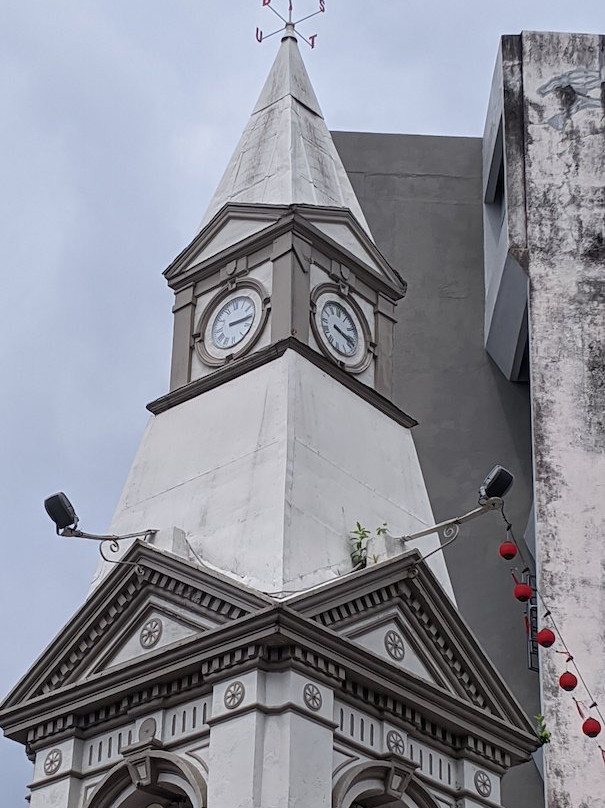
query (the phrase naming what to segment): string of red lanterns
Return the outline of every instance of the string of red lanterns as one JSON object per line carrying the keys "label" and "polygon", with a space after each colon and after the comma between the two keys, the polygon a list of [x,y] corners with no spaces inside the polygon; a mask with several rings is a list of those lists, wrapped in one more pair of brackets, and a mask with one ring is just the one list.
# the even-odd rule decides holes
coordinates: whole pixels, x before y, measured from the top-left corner
{"label": "string of red lanterns", "polygon": [[[605,720],[584,679],[542,595],[537,587],[533,587],[525,580],[519,580],[513,567],[511,573],[514,583],[513,595],[520,603],[526,603],[532,598],[535,588],[535,593],[545,610],[542,620],[549,620],[553,628],[543,627],[536,633],[536,641],[542,648],[549,649],[557,642],[557,634],[564,651],[555,649],[556,653],[565,655],[566,669],[559,678],[559,685],[562,690],[568,692],[574,691],[580,680],[588,696],[590,703],[588,709],[582,701],[572,697],[582,721],[582,731],[588,738],[596,738],[601,732]],[[506,561],[511,561],[519,555],[524,565],[522,576],[529,571],[521,550],[514,536],[512,525],[506,518],[503,503],[500,509],[502,517],[506,524],[507,539],[499,545],[499,556]],[[605,749],[599,745],[602,759],[605,764]],[[601,721],[590,715],[590,710],[595,710]],[[574,667],[576,674],[568,670],[570,663]],[[526,620],[526,629],[530,629]]]}

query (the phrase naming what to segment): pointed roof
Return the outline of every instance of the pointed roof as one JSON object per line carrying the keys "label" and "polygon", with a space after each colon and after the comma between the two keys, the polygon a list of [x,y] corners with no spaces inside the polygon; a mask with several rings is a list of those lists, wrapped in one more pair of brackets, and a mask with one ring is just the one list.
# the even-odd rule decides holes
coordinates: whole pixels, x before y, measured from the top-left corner
{"label": "pointed roof", "polygon": [[371,233],[326,124],[306,70],[293,31],[287,29],[276,58],[250,119],[205,215],[201,230],[226,203],[274,204],[279,205],[306,204],[349,209],[367,233]]}

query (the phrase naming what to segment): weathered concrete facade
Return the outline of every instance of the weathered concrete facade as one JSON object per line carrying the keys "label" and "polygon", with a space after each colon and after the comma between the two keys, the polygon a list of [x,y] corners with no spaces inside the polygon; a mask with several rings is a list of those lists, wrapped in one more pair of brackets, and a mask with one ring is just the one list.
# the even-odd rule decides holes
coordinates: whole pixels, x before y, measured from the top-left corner
{"label": "weathered concrete facade", "polygon": [[[605,141],[603,111],[603,37],[530,33],[501,40],[483,140],[335,133],[335,140],[378,244],[403,273],[409,285],[405,311],[395,334],[395,394],[421,421],[414,434],[437,519],[459,511],[461,499],[494,460],[512,469],[517,480],[506,505],[518,535],[534,532],[531,504],[535,495],[539,585],[596,698],[602,700],[604,593],[600,529],[603,519],[603,326]],[[531,715],[543,711],[553,736],[546,752],[548,806],[605,805],[602,762],[596,742],[584,737],[573,700],[557,687],[563,656],[542,650],[541,669],[543,708],[539,705],[536,674],[527,670],[519,609],[511,598],[510,581],[488,538],[490,528],[501,535],[495,516],[491,526],[469,526],[465,539],[447,551],[448,566],[460,608]],[[541,801],[538,772],[513,769],[503,782],[504,804],[535,806]],[[531,363],[531,403],[527,383]],[[534,432],[530,439],[530,405]]]}
{"label": "weathered concrete facade", "polygon": [[[602,674],[605,667],[605,595],[602,539],[605,493],[605,121],[605,37],[583,35],[526,33],[503,44],[503,81],[521,66],[522,90],[517,116],[523,115],[523,162],[515,161],[515,169],[524,176],[525,207],[527,240],[517,245],[526,250],[529,285],[529,322],[535,486],[536,539],[539,587],[596,701],[603,706],[605,691]],[[557,687],[562,658],[543,650],[541,657],[541,678],[544,714],[554,737],[545,751],[547,803],[554,806],[605,806],[604,764],[596,744],[581,733],[581,721],[570,698]],[[590,699],[581,687],[577,696],[588,708]]]}
{"label": "weathered concrete facade", "polygon": [[[530,407],[527,384],[512,384],[504,378],[484,348],[484,279],[483,275],[481,139],[336,132],[333,136],[375,237],[389,259],[400,268],[409,285],[395,334],[394,393],[396,402],[416,413],[419,421],[413,433],[436,519],[442,520],[475,506],[478,484],[495,461],[501,463],[515,473],[515,485],[507,497],[506,512],[521,534],[530,514],[532,495]],[[522,608],[511,600],[510,576],[497,551],[504,525],[496,513],[466,525],[458,541],[445,551],[450,578],[462,614],[531,717],[540,712],[538,676],[527,668],[527,651]],[[510,770],[503,779],[503,803],[511,808],[536,808],[542,803],[543,782],[533,762]]]}

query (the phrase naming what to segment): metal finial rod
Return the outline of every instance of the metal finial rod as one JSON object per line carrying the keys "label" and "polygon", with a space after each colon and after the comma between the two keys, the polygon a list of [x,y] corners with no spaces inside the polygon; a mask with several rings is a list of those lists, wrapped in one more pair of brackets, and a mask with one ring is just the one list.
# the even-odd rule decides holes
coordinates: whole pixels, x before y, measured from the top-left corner
{"label": "metal finial rod", "polygon": [[283,21],[285,25],[292,23],[291,16],[291,10],[289,14],[289,19],[284,18],[274,7],[270,5],[270,2],[267,3],[263,3],[263,5],[267,7],[277,16]]}
{"label": "metal finial rod", "polygon": [[325,0],[319,0],[319,9],[297,20],[293,19],[294,4],[292,0],[288,0],[288,16],[287,18],[274,8],[272,4],[272,0],[262,0],[262,6],[267,7],[284,23],[283,27],[265,35],[260,28],[256,27],[256,39],[260,43],[264,40],[284,31],[288,34],[296,33],[313,49],[315,45],[317,34],[310,35],[308,39],[296,29],[297,25],[325,12]]}

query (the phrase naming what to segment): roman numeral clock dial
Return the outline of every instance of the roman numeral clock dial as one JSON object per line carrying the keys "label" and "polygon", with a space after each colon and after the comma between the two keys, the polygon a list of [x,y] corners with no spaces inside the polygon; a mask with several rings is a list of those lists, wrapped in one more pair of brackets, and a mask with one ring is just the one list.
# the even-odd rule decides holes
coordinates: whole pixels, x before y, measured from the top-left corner
{"label": "roman numeral clock dial", "polygon": [[335,301],[328,301],[323,307],[321,312],[320,321],[323,332],[330,345],[340,354],[348,357],[354,355],[357,350],[359,342],[359,336],[358,331],[352,318],[342,305]]}
{"label": "roman numeral clock dial", "polygon": [[253,279],[246,279],[238,283],[235,289],[223,288],[210,301],[205,303],[195,333],[193,334],[196,351],[203,363],[212,367],[217,367],[250,351],[261,336],[270,311],[270,298],[264,286]]}
{"label": "roman numeral clock dial", "polygon": [[339,287],[331,283],[317,285],[311,295],[311,323],[313,334],[321,351],[345,370],[352,373],[360,373],[369,367],[373,357],[373,344],[371,340],[371,330],[363,310],[353,294],[343,294]]}
{"label": "roman numeral clock dial", "polygon": [[252,326],[255,315],[255,306],[253,300],[247,296],[240,296],[233,299],[224,304],[214,319],[211,330],[212,340],[216,348],[227,348],[235,346],[245,338]]}

